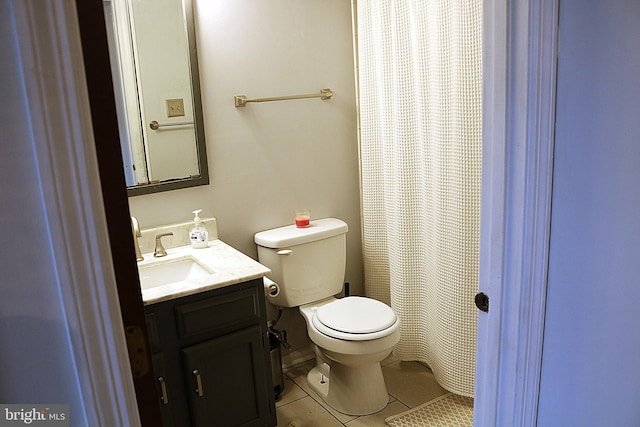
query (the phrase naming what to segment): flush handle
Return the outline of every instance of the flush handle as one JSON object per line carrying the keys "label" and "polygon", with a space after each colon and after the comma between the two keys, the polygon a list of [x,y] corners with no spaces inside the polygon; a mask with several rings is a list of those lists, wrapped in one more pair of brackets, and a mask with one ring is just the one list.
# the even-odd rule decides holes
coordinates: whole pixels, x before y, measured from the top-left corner
{"label": "flush handle", "polygon": [[196,379],[197,386],[196,390],[195,390],[199,397],[202,397],[203,395],[203,390],[201,376],[199,372],[199,370],[195,369],[197,370],[193,370],[193,374],[195,375]]}
{"label": "flush handle", "polygon": [[286,256],[290,255],[293,251],[290,249],[284,249],[276,252],[278,255],[282,255]]}

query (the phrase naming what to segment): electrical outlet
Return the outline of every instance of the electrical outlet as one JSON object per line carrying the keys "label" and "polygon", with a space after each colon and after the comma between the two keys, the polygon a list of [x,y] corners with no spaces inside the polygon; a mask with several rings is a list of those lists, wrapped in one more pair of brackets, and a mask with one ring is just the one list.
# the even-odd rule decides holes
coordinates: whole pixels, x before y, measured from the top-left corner
{"label": "electrical outlet", "polygon": [[167,117],[179,117],[185,115],[184,106],[184,102],[182,98],[178,99],[167,99],[166,101]]}

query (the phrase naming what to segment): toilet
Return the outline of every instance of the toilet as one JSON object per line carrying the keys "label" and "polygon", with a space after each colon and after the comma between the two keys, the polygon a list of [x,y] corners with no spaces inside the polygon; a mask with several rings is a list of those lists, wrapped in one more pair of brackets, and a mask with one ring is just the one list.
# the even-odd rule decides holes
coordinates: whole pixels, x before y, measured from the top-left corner
{"label": "toilet", "polygon": [[389,398],[379,362],[388,356],[400,337],[399,320],[395,313],[388,305],[373,299],[356,296],[338,298],[334,296],[342,292],[346,263],[346,234],[349,228],[344,221],[332,218],[311,221],[309,227],[299,228],[293,225],[260,232],[255,235],[259,261],[271,269],[270,279],[276,283],[280,290],[276,295],[267,294],[267,299],[271,304],[281,307],[298,307],[306,323],[309,337],[315,345],[316,365],[307,375],[308,383],[313,390],[332,407],[340,412],[351,415],[366,415],[381,411],[387,404]]}

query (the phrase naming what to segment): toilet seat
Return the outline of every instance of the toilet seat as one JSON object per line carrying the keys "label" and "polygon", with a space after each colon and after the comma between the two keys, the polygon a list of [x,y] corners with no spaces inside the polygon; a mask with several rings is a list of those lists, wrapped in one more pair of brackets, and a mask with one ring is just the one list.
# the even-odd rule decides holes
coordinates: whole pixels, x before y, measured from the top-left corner
{"label": "toilet seat", "polygon": [[384,303],[370,298],[358,297],[346,297],[318,307],[314,312],[312,320],[314,327],[320,332],[330,337],[344,340],[355,341],[372,340],[386,336],[394,332],[398,326],[398,319],[394,311]]}

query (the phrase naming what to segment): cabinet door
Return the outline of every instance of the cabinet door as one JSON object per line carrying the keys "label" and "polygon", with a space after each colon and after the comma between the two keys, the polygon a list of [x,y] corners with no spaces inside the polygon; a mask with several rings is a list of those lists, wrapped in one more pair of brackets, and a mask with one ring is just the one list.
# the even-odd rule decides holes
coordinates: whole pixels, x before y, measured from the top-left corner
{"label": "cabinet door", "polygon": [[267,385],[267,370],[265,363],[262,332],[260,325],[248,328],[183,349],[182,353],[192,417],[192,424],[197,427],[224,426],[269,426],[271,421],[269,393],[273,393]]}
{"label": "cabinet door", "polygon": [[181,426],[181,423],[176,420],[173,408],[171,404],[174,396],[175,388],[170,389],[169,385],[172,381],[172,379],[168,378],[163,355],[160,353],[152,355],[152,358],[156,380],[157,393],[159,397],[163,427]]}

